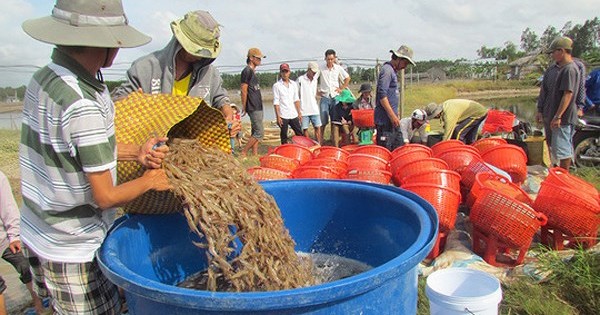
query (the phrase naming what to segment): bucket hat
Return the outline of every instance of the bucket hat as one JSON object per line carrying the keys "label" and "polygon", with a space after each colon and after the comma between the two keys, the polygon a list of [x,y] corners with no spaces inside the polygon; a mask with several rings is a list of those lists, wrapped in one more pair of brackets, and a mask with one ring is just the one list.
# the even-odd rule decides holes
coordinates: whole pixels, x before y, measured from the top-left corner
{"label": "bucket hat", "polygon": [[371,92],[372,90],[371,84],[369,83],[364,83],[360,85],[359,93],[367,92]]}
{"label": "bucket hat", "polygon": [[561,36],[563,37],[558,37],[553,40],[549,47],[546,51],[546,53],[551,53],[558,49],[561,49],[572,50],[572,46],[573,42],[569,37]]}
{"label": "bucket hat", "polygon": [[203,11],[192,11],[186,14],[184,18],[171,22],[171,28],[174,35],[185,50],[190,54],[197,57],[206,58],[216,58],[220,53],[221,49],[220,40],[220,24],[213,18],[209,12]]}
{"label": "bucket hat", "polygon": [[349,90],[347,89],[343,89],[340,94],[335,97],[336,100],[343,103],[352,103],[357,99],[351,94],[353,93]]}
{"label": "bucket hat", "polygon": [[128,20],[124,12],[121,0],[90,1],[86,0],[57,0],[50,16],[25,21],[22,25],[23,30],[34,39],[47,43],[57,45],[114,48],[124,48],[137,47],[148,43],[151,39],[128,24]]}
{"label": "bucket hat", "polygon": [[427,119],[432,119],[439,115],[443,110],[442,104],[431,103],[427,105],[424,110],[427,114]]}
{"label": "bucket hat", "polygon": [[403,45],[396,50],[390,50],[390,53],[392,53],[398,57],[401,58],[407,59],[412,65],[416,65],[412,58],[413,58],[413,51],[410,47]]}

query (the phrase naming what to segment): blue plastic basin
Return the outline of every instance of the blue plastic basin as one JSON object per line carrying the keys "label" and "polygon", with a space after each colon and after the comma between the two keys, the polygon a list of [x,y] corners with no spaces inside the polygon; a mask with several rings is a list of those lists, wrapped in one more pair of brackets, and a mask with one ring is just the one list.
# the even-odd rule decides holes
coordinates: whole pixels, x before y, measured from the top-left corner
{"label": "blue plastic basin", "polygon": [[437,235],[438,217],[431,205],[412,193],[389,186],[346,181],[311,180],[263,181],[263,188],[275,198],[280,207],[285,223],[296,243],[296,251],[333,254],[357,260],[375,268],[345,279],[299,289],[265,292],[230,293],[202,291],[176,287],[177,283],[206,268],[205,253],[190,242],[197,237],[191,233],[182,214],[158,215],[134,215],[116,223],[97,255],[102,270],[110,280],[125,290],[130,314],[415,314],[417,306],[417,265],[432,249]]}

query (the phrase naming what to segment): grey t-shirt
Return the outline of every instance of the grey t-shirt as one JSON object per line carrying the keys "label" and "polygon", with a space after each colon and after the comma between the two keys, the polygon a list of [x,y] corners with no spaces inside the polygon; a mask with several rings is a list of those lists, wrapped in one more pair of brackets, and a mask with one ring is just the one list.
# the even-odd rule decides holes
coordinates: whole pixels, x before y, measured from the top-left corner
{"label": "grey t-shirt", "polygon": [[579,85],[581,78],[579,71],[575,63],[572,62],[560,67],[553,90],[550,95],[551,99],[549,103],[550,107],[548,111],[544,111],[544,119],[547,121],[551,121],[554,116],[556,115],[565,91],[571,91],[573,95],[567,108],[561,117],[561,125],[569,125],[567,124],[575,125],[577,122],[577,109],[576,105],[577,95],[579,92]]}

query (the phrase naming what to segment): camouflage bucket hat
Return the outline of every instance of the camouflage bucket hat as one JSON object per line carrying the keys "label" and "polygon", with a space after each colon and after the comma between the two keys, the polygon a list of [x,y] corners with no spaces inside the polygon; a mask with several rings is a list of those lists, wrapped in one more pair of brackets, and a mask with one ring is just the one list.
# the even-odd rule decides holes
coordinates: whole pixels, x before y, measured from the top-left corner
{"label": "camouflage bucket hat", "polygon": [[215,58],[219,55],[221,50],[220,40],[220,24],[211,16],[209,12],[203,11],[193,11],[187,13],[183,19],[171,22],[171,28],[174,35],[185,50],[193,56],[205,58]]}

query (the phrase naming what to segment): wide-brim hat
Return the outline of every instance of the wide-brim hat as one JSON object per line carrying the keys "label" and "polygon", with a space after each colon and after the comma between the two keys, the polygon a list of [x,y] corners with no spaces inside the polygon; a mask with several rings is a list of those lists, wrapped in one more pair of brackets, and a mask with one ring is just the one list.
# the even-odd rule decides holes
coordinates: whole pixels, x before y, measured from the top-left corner
{"label": "wide-brim hat", "polygon": [[437,116],[443,111],[443,107],[442,104],[431,103],[427,105],[424,110],[427,114],[427,119],[429,120],[433,119]]}
{"label": "wide-brim hat", "polygon": [[356,101],[356,99],[352,94],[352,92],[348,89],[343,89],[340,94],[335,97],[335,98],[338,102],[347,103],[352,103]]}
{"label": "wide-brim hat", "polygon": [[390,50],[390,53],[392,53],[398,57],[403,58],[409,61],[413,66],[417,64],[413,61],[413,55],[414,55],[413,51],[410,47],[403,45],[396,50]]}
{"label": "wide-brim hat", "polygon": [[220,24],[211,16],[209,12],[203,11],[193,11],[187,13],[184,18],[171,22],[171,28],[174,35],[185,51],[194,56],[204,58],[215,58],[221,53],[220,34]]}
{"label": "wide-brim hat", "polygon": [[79,0],[57,0],[51,16],[28,20],[22,24],[23,30],[34,39],[51,44],[67,46],[101,47],[108,48],[128,48],[141,46],[151,41],[150,37],[140,32],[128,24],[128,20],[125,14],[120,0],[93,1]]}

